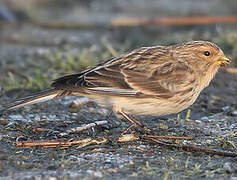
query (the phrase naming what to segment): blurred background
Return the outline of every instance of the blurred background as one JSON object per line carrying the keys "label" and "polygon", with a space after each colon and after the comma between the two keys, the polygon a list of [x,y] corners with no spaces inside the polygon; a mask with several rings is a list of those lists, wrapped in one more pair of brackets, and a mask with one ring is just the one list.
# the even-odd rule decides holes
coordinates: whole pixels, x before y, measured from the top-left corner
{"label": "blurred background", "polygon": [[61,75],[79,71],[84,68],[131,50],[142,46],[161,45],[168,45],[185,41],[196,40],[207,40],[215,42],[224,50],[226,54],[232,57],[234,67],[237,54],[237,4],[235,0],[212,0],[208,1],[204,0],[196,0],[194,1],[186,0],[99,0],[31,0],[0,0],[0,84],[1,90],[7,91],[17,89],[23,89],[36,90],[48,88],[52,79]]}
{"label": "blurred background", "polygon": [[[232,60],[232,64],[225,69],[221,68],[210,85],[201,94],[197,101],[191,108],[191,115],[185,111],[180,114],[169,117],[138,117],[158,134],[166,136],[190,136],[196,138],[191,141],[176,141],[181,144],[236,152],[237,104],[237,0],[232,0],[0,0],[0,106],[15,99],[49,87],[53,79],[66,74],[80,71],[85,68],[143,46],[162,45],[169,45],[186,41],[197,40],[207,40],[217,43]],[[143,142],[119,144],[113,141],[117,139],[118,135],[127,128],[128,123],[120,123],[115,127],[102,127],[80,133],[67,135],[66,139],[76,139],[102,137],[111,137],[111,143],[84,147],[74,146],[67,148],[19,148],[14,145],[15,141],[61,140],[60,132],[100,120],[108,120],[109,111],[89,102],[75,108],[69,105],[76,98],[68,97],[58,100],[54,100],[20,109],[8,113],[0,118],[0,176],[6,176],[10,179],[78,179],[115,179],[124,179],[128,177],[134,179],[236,179],[237,173],[237,163],[235,158],[208,155],[196,153],[188,153],[178,149],[153,145]],[[112,115],[109,122],[118,122],[118,118]]]}

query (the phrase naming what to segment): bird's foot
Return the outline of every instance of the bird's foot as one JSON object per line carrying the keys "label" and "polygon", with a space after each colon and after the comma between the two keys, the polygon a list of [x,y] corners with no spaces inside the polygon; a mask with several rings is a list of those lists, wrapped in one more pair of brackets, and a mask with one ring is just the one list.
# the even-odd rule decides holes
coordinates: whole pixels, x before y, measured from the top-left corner
{"label": "bird's foot", "polygon": [[134,129],[142,134],[154,135],[152,134],[154,134],[153,130],[152,130],[149,128],[144,124],[134,118],[128,116],[128,115],[121,111],[119,111],[119,112],[125,120],[129,121],[131,124],[130,128],[129,126],[125,131],[123,131],[121,135],[123,135],[129,131],[133,128],[136,128]]}

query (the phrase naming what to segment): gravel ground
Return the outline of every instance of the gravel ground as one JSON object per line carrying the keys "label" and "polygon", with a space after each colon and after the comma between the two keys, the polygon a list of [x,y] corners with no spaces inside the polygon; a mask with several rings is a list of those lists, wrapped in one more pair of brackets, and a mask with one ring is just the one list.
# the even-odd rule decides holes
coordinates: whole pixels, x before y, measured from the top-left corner
{"label": "gravel ground", "polygon": [[[236,25],[216,25],[210,26],[170,27],[98,28],[82,28],[70,29],[44,27],[29,23],[15,28],[11,26],[3,26],[0,31],[0,105],[36,91],[48,88],[52,79],[65,74],[79,71],[89,65],[90,66],[137,47],[155,45],[165,45],[182,41],[202,39],[208,40],[218,43],[228,55],[232,57],[233,62],[229,69],[220,70],[210,86],[202,92],[196,103],[190,108],[191,114],[187,120],[187,110],[177,115],[161,117],[136,117],[149,127],[153,129],[158,136],[170,136],[193,137],[193,141],[183,140],[170,141],[177,145],[186,145],[221,151],[237,153],[237,72],[236,68],[237,34]],[[154,179],[237,179],[237,158],[207,154],[200,152],[190,152],[177,148],[164,146],[141,141],[118,143],[117,138],[129,125],[113,114],[108,119],[109,109],[104,109],[89,100],[77,107],[70,105],[79,98],[70,97],[38,104],[12,111],[0,117],[0,179]],[[80,21],[89,22],[87,17],[89,10],[93,9],[90,20],[104,24],[109,18],[125,16],[137,16],[141,12],[140,16],[161,15],[155,11],[156,2],[151,0],[150,6],[143,6],[145,1],[140,0],[132,6],[130,1],[128,6],[127,1],[112,4],[102,1],[102,5],[93,1],[74,7],[72,13],[67,10],[63,12],[64,16],[46,10],[54,7],[48,6],[42,6],[33,13],[27,8],[28,16],[34,20],[39,19],[44,22],[56,20],[67,23],[74,23]],[[108,143],[49,148],[38,147],[28,148],[16,147],[15,143],[23,141],[66,140],[85,139],[90,138],[100,140],[104,137],[109,138]],[[99,121],[109,121],[104,125],[94,127],[82,132],[69,134],[62,137],[59,135],[69,129]],[[198,7],[204,7],[204,0],[182,14],[198,13]],[[226,15],[229,5],[233,10],[235,4],[225,4],[219,12]],[[170,7],[166,9],[168,14],[178,13]],[[208,7],[220,7],[218,3],[208,3]],[[164,1],[159,1],[161,9],[167,7]],[[201,14],[208,14],[208,9],[202,8]],[[145,13],[152,8],[153,14]],[[188,6],[185,0],[179,3]],[[133,134],[139,134],[133,130]],[[214,9],[212,14],[216,15]],[[32,10],[36,6],[32,5]]]}

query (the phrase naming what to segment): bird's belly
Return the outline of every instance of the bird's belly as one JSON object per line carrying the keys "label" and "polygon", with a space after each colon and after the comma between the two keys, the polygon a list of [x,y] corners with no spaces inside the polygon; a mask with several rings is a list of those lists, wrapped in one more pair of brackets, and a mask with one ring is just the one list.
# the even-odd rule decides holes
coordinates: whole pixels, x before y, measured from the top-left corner
{"label": "bird's belly", "polygon": [[112,106],[115,110],[120,110],[128,114],[141,115],[146,115],[157,116],[173,114],[177,113],[185,109],[190,106],[194,102],[190,102],[182,104],[181,104],[172,100],[164,99],[163,100],[152,98],[132,98],[125,97],[127,98],[121,97],[113,97],[108,100],[110,102],[106,104],[112,104]]}
{"label": "bird's belly", "polygon": [[128,100],[124,99],[126,100],[118,100],[117,103],[113,106],[118,107],[125,112],[129,114],[140,115],[148,115],[159,116],[164,115],[177,113],[183,110],[183,108],[178,107],[177,104],[171,102],[165,101],[167,102],[162,101],[164,102],[154,99],[136,99],[126,102]]}
{"label": "bird's belly", "polygon": [[123,111],[124,113],[138,115],[144,115],[159,116],[173,114],[179,113],[181,111],[187,108],[194,103],[197,98],[199,94],[200,93],[193,92],[181,96],[177,95],[172,98],[167,98],[169,99],[163,98],[164,99],[156,98],[144,98],[128,97],[108,96],[94,95],[86,96],[94,100],[100,105],[106,107],[110,107],[114,109],[114,111]]}

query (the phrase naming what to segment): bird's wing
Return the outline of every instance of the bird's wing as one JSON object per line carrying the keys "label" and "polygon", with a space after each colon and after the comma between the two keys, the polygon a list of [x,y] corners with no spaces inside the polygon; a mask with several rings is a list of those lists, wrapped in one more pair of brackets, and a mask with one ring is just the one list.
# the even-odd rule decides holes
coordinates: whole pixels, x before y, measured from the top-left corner
{"label": "bird's wing", "polygon": [[57,79],[51,84],[51,86],[57,89],[76,91],[78,90],[78,91],[90,88],[108,87],[112,88],[125,89],[130,89],[129,85],[124,81],[124,77],[122,73],[121,72],[120,67],[121,63],[120,58],[116,58],[103,63],[79,73],[75,74],[67,75]]}
{"label": "bird's wing", "polygon": [[109,94],[113,95],[134,96],[141,96],[145,95],[163,97],[167,97],[171,96],[176,92],[180,90],[185,86],[186,86],[193,81],[194,77],[191,71],[187,66],[176,61],[168,51],[166,47],[154,47],[150,48],[141,48],[130,53],[115,59],[113,59],[93,68],[87,70],[81,73],[67,76],[55,80],[52,86],[56,88],[70,90],[83,90],[88,92]]}
{"label": "bird's wing", "polygon": [[195,75],[191,68],[184,63],[173,60],[167,59],[167,61],[162,63],[151,63],[146,65],[145,66],[143,62],[134,64],[130,67],[129,65],[124,67],[121,71],[125,75],[125,80],[129,85],[130,87],[139,92],[149,95],[153,95],[159,97],[171,97],[175,94],[187,90],[187,92],[191,90],[192,86],[195,82]]}

